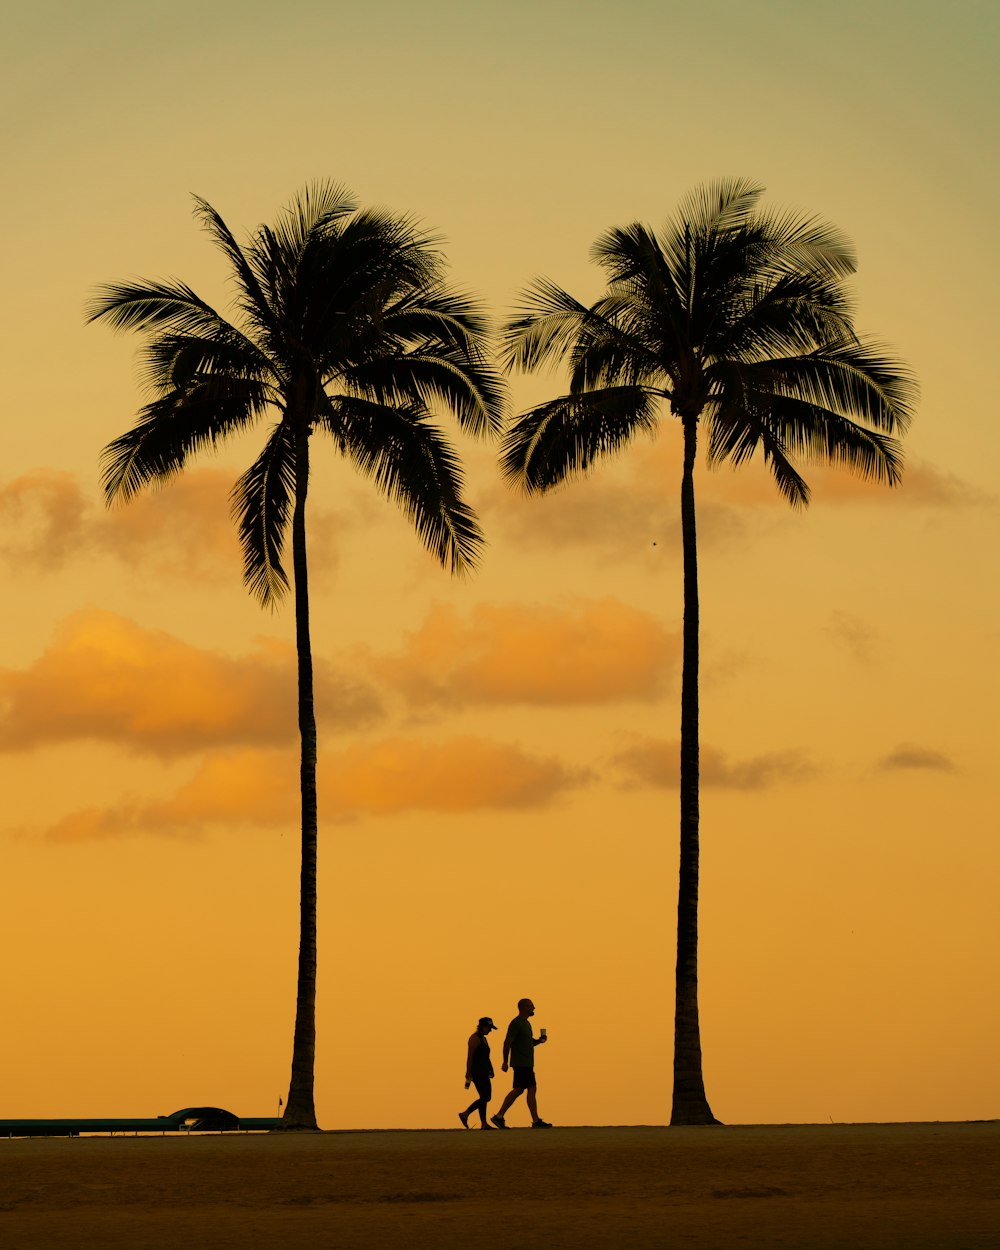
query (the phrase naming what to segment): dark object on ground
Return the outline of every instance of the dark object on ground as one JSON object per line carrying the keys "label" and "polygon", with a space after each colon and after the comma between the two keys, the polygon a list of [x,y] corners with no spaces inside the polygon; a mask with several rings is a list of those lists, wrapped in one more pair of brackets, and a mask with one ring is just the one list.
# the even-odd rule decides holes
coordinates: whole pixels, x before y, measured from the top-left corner
{"label": "dark object on ground", "polygon": [[214,1107],[184,1108],[170,1115],[151,1118],[76,1118],[50,1119],[0,1119],[0,1137],[23,1137],[77,1136],[83,1133],[151,1133],[244,1131],[264,1131],[280,1128],[281,1120],[275,1117],[240,1118],[228,1111]]}

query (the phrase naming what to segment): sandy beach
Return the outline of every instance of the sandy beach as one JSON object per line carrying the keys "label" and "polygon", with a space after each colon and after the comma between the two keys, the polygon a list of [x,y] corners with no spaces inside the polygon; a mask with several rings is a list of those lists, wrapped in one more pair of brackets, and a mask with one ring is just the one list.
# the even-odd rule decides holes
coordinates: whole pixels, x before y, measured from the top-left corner
{"label": "sandy beach", "polygon": [[3,1163],[0,1196],[0,1244],[7,1250],[98,1247],[145,1249],[267,1247],[355,1250],[396,1247],[425,1250],[499,1240],[506,1250],[586,1250],[597,1247],[781,1250],[971,1250],[1000,1246],[1000,1122],[881,1125],[557,1128],[550,1132],[404,1131],[0,1140]]}

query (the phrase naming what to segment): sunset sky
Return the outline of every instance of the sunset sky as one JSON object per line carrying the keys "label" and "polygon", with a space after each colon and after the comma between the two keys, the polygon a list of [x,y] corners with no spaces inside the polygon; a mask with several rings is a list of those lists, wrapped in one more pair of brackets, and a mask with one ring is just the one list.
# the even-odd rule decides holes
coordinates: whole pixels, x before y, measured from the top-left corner
{"label": "sunset sky", "polygon": [[[243,589],[227,491],[261,446],[259,431],[127,509],[105,511],[97,479],[100,448],[130,425],[140,404],[134,340],[84,323],[83,304],[99,282],[176,275],[224,311],[231,296],[222,259],[192,218],[192,192],[209,199],[240,237],[275,214],[307,180],[333,178],[365,202],[413,214],[443,239],[453,283],[478,293],[499,320],[538,273],[591,300],[602,288],[588,249],[608,226],[662,221],[697,183],[734,174],[764,183],[769,204],[820,213],[857,246],[857,324],[908,361],[922,388],[902,486],[892,492],[806,465],[815,500],[806,513],[789,510],[760,466],[697,474],[702,597],[702,1021],[705,1079],[712,1110],[724,1122],[982,1119],[1000,1115],[996,742],[1000,605],[997,405],[998,5],[981,0],[849,0],[835,7],[770,0],[508,0],[503,4],[223,0],[40,0],[9,18],[4,71],[4,414],[0,468],[0,558],[7,588],[0,665],[4,1116],[156,1114],[209,1103],[246,1115],[272,1115],[288,1089],[297,937],[298,836],[293,611],[263,612]],[[538,1058],[540,1113],[557,1124],[664,1123],[669,1115],[677,842],[680,630],[679,430],[667,415],[658,438],[547,498],[524,500],[500,482],[492,449],[456,437],[489,547],[475,577],[455,582],[426,555],[405,522],[323,444],[315,448],[310,523],[320,748],[320,953],[316,1111],[323,1128],[456,1126],[468,1032],[486,1012],[503,1026],[528,994],[552,1040]],[[561,377],[512,378],[510,411],[557,392]]]}

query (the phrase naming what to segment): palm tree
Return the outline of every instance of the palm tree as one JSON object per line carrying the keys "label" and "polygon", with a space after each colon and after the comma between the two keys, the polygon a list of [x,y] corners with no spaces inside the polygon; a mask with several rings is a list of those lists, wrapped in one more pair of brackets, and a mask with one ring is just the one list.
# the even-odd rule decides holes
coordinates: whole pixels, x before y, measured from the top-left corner
{"label": "palm tree", "polygon": [[336,449],[404,511],[432,555],[457,574],[472,568],[483,543],[476,517],[462,497],[462,472],[457,456],[431,418],[435,406],[450,410],[463,430],[480,437],[499,432],[502,385],[485,354],[486,324],[475,302],[443,285],[443,257],[411,220],[375,210],[360,210],[342,187],[322,182],[300,192],[272,227],[260,226],[242,248],[212,205],[196,197],[196,215],[225,255],[235,284],[237,321],[229,322],[181,281],[133,281],[101,287],[89,307],[89,318],[145,336],[144,366],[153,394],[131,429],[105,447],[102,456],[106,501],[124,501],[180,472],[194,453],[213,447],[270,415],[263,451],[235,485],[230,500],[241,539],[245,583],[262,605],[275,605],[289,587],[281,559],[290,517],[298,668],[298,718],[301,741],[301,924],[291,1081],[282,1127],[316,1128],[314,1098],[317,866],[316,739],[306,551],[306,511],[312,434],[327,433]]}
{"label": "palm tree", "polygon": [[505,477],[528,492],[543,491],[622,449],[637,435],[656,432],[667,411],[680,422],[683,450],[681,501],[684,601],[680,769],[680,847],[672,1124],[716,1123],[704,1090],[697,992],[699,853],[699,623],[694,472],[699,429],[703,430],[709,467],[726,461],[738,466],[760,451],[782,495],[794,506],[808,503],[809,489],[792,462],[797,457],[838,464],[868,478],[892,484],[900,479],[902,457],[896,438],[908,424],[914,388],[907,372],[880,349],[855,334],[844,280],[856,267],[851,247],[835,230],[816,219],[767,212],[758,205],[763,188],[743,180],[724,180],[694,192],[659,232],[639,223],[610,230],[595,243],[592,256],[607,274],[606,294],[588,307],[543,278],[527,289],[522,310],[505,329],[505,364],[526,370],[564,360],[570,366],[569,392],[519,415],[505,435],[500,458]]}

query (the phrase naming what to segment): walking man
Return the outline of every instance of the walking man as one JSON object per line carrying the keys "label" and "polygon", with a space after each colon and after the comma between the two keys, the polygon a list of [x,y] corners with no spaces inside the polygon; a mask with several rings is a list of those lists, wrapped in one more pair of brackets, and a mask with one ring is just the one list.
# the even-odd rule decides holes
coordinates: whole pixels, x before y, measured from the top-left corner
{"label": "walking man", "polygon": [[532,1117],[532,1128],[550,1128],[551,1124],[539,1118],[536,1101],[536,1082],[534,1072],[534,1047],[547,1041],[544,1029],[538,1039],[534,1038],[530,1020],[534,1013],[534,1005],[530,999],[524,998],[518,1001],[518,1015],[510,1022],[504,1042],[502,1070],[506,1072],[509,1066],[513,1066],[513,1087],[506,1097],[498,1113],[491,1117],[492,1122],[498,1129],[506,1129],[505,1113],[522,1093],[526,1093],[529,1111]]}
{"label": "walking man", "polygon": [[492,1095],[491,1082],[494,1072],[490,1057],[490,1048],[487,1039],[489,1032],[497,1029],[491,1018],[485,1017],[479,1019],[476,1031],[469,1037],[465,1081],[466,1088],[474,1084],[479,1098],[457,1116],[464,1128],[468,1128],[468,1118],[474,1111],[478,1111],[482,1129],[491,1129],[491,1125],[487,1123],[487,1107]]}

